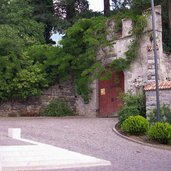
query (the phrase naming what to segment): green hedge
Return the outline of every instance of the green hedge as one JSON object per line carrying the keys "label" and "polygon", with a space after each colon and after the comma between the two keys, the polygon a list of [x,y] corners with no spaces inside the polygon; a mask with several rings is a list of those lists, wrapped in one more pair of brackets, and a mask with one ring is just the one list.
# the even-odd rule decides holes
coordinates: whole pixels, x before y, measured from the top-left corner
{"label": "green hedge", "polygon": [[132,135],[143,135],[147,132],[149,125],[149,123],[144,117],[140,116],[131,116],[128,118],[122,123],[121,128],[123,131]]}
{"label": "green hedge", "polygon": [[64,116],[70,116],[74,115],[74,113],[72,109],[64,102],[59,100],[60,99],[54,99],[56,100],[52,100],[48,106],[43,110],[42,115],[45,116],[59,116],[57,117]]}
{"label": "green hedge", "polygon": [[119,111],[118,116],[119,114],[119,122],[122,123],[128,118],[131,116],[133,116],[140,115],[140,111],[138,110],[136,106],[125,106]]}
{"label": "green hedge", "polygon": [[168,144],[171,139],[171,125],[167,123],[161,122],[156,122],[155,124],[151,126],[148,132],[148,135],[151,140],[154,140],[160,143],[164,144]]}
{"label": "green hedge", "polygon": [[144,95],[138,95],[124,94],[122,98],[124,103],[124,104],[122,108],[118,113],[119,119],[119,121],[122,125],[123,121],[124,121],[130,116],[134,116],[138,115],[145,116],[146,114],[145,104],[145,100]]}

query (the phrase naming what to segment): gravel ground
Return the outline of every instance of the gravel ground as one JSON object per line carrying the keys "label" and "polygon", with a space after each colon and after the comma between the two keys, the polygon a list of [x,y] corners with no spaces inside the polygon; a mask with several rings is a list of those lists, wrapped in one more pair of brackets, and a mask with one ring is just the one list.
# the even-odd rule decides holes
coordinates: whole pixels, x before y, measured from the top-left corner
{"label": "gravel ground", "polygon": [[25,138],[53,145],[92,156],[103,159],[111,161],[112,165],[105,167],[84,168],[72,169],[63,169],[66,171],[171,171],[171,151],[164,150],[146,146],[131,142],[120,137],[113,132],[112,129],[117,121],[117,118],[79,118],[72,118],[0,118],[0,134],[5,135],[9,127],[21,128],[22,132],[22,137]]}
{"label": "gravel ground", "polygon": [[0,146],[4,146],[19,145],[33,145],[31,143],[27,143],[27,142],[20,141],[10,138],[5,135],[4,137],[4,135],[0,135]]}

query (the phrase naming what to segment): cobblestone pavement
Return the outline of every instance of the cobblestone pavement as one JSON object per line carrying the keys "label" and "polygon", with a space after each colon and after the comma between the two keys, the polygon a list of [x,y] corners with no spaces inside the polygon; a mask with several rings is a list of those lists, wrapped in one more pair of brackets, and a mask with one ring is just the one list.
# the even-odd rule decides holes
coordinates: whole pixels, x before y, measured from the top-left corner
{"label": "cobblestone pavement", "polygon": [[21,128],[21,133],[23,138],[25,138],[57,146],[58,147],[69,149],[69,150],[81,153],[95,157],[111,161],[112,165],[105,167],[84,168],[70,169],[63,169],[66,171],[126,171],[171,171],[171,151],[164,150],[146,146],[142,145],[123,139],[115,134],[112,129],[117,121],[117,118],[75,118],[0,118],[0,135],[6,136],[8,128]]}

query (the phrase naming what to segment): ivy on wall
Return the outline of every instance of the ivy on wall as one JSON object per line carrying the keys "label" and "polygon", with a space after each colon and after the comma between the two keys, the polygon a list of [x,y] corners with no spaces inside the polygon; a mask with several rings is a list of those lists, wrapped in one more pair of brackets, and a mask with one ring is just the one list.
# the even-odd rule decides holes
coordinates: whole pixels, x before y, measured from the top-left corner
{"label": "ivy on wall", "polygon": [[[97,52],[99,52],[100,48],[106,47],[111,45],[111,42],[106,40],[107,32],[107,21],[112,18],[99,17],[89,19],[84,19],[80,20],[70,28],[68,29],[66,34],[61,43],[64,52],[71,55],[70,62],[70,68],[73,75],[75,79],[76,88],[78,93],[82,96],[85,102],[88,102],[90,98],[91,88],[89,87],[92,80],[96,79],[100,77],[102,73],[106,72],[106,68],[102,64],[97,58]],[[122,71],[128,69],[131,63],[136,57],[138,53],[139,46],[139,42],[143,33],[144,28],[147,26],[146,16],[131,15],[127,13],[123,13],[122,15],[119,14],[113,17],[116,22],[116,26],[115,31],[120,30],[121,23],[121,19],[128,18],[132,19],[133,23],[133,28],[132,32],[134,37],[134,39],[130,45],[129,44],[128,50],[125,54],[127,58],[119,58],[114,60],[110,65],[109,73],[111,69],[117,71]],[[65,57],[62,58],[65,59]]]}
{"label": "ivy on wall", "polygon": [[106,39],[107,32],[106,31],[106,20],[108,19],[102,16],[101,17],[97,17],[90,19],[82,19],[77,22],[71,27],[68,29],[66,34],[63,39],[62,38],[61,44],[66,55],[64,57],[63,55],[64,63],[69,53],[71,56],[70,60],[69,58],[70,70],[73,75],[73,79],[74,78],[77,91],[83,98],[85,102],[88,102],[90,97],[91,90],[90,85],[91,81],[95,78],[97,78],[97,75],[103,68],[100,62],[97,61],[96,56],[97,52],[99,51],[101,47],[105,47],[109,45],[109,43]]}
{"label": "ivy on wall", "polygon": [[129,19],[132,19],[133,23],[132,36],[133,34],[134,38],[128,48],[128,52],[127,50],[125,53],[126,58],[121,57],[112,61],[111,65],[110,63],[110,68],[113,68],[114,70],[119,72],[120,71],[127,70],[130,66],[130,64],[134,61],[138,54],[139,47],[139,43],[143,33],[144,29],[147,25],[147,21],[145,16],[135,15],[137,16],[133,15],[128,14],[128,16],[126,13],[122,15],[117,16],[119,17],[117,18],[116,16],[116,30],[120,30],[118,29],[119,27],[121,22],[121,18],[128,18],[129,15]]}

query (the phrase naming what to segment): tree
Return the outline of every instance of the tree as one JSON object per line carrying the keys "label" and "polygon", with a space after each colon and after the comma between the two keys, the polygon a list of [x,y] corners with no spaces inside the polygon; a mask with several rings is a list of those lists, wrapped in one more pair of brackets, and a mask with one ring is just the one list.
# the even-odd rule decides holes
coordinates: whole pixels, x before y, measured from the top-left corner
{"label": "tree", "polygon": [[44,43],[44,38],[43,33],[44,29],[44,25],[41,23],[36,22],[33,18],[33,6],[32,8],[29,4],[29,0],[17,0],[13,1],[3,0],[5,2],[1,4],[0,9],[2,9],[2,14],[0,11],[0,24],[4,24],[9,26],[12,27],[15,31],[17,28],[18,32],[18,36],[22,39],[23,39],[26,45],[30,44],[39,43]]}
{"label": "tree", "polygon": [[53,0],[30,0],[30,5],[33,6],[33,18],[38,22],[40,22],[44,24],[45,26],[44,35],[46,43],[51,44],[56,43],[51,40],[52,31],[54,28],[56,24],[57,20],[55,16],[54,15],[55,12],[54,11]]}
{"label": "tree", "polygon": [[29,0],[15,0],[11,1],[7,0],[2,0],[0,3],[0,63],[1,67],[0,68],[0,101],[10,98],[15,97],[25,98],[32,95],[36,95],[40,94],[41,88],[47,85],[46,81],[45,76],[41,69],[41,64],[37,61],[33,61],[31,57],[26,54],[25,51],[28,47],[34,44],[41,44],[45,43],[43,34],[44,30],[44,27],[42,23],[39,23],[33,19],[33,8],[29,4]]}
{"label": "tree", "polygon": [[0,24],[4,23],[6,20],[6,15],[3,14],[6,14],[7,8],[6,9],[8,2],[7,4],[7,0],[1,0],[0,3],[0,17],[1,15],[0,20]]}
{"label": "tree", "polygon": [[110,11],[110,0],[104,0],[104,15],[109,15]]}
{"label": "tree", "polygon": [[55,0],[54,2],[55,14],[58,20],[58,24],[57,24],[56,28],[58,32],[63,32],[70,26],[75,23],[75,22],[79,17],[79,16],[88,11],[89,7],[88,1],[86,0]]}

